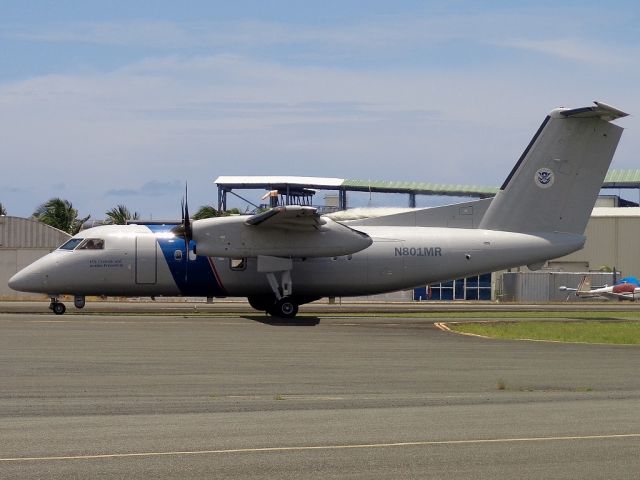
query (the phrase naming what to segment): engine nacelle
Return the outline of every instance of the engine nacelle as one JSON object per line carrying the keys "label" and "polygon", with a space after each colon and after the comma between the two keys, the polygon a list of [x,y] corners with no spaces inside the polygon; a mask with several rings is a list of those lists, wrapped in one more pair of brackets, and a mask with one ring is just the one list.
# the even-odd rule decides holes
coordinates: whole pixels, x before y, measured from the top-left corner
{"label": "engine nacelle", "polygon": [[360,251],[371,245],[372,239],[365,234],[324,217],[319,225],[315,227],[296,228],[291,226],[280,226],[252,225],[246,223],[247,217],[239,216],[221,217],[194,221],[192,227],[193,239],[196,243],[196,254],[201,256],[238,258],[243,257],[254,257],[260,255],[290,257],[326,257],[346,255]]}

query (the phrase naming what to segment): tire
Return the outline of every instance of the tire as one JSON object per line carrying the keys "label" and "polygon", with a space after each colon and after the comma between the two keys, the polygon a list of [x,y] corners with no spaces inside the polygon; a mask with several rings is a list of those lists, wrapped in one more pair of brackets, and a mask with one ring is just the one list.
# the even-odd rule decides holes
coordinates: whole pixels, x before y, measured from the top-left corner
{"label": "tire", "polygon": [[64,304],[62,303],[54,303],[52,306],[52,311],[57,315],[62,315],[66,312],[66,308]]}
{"label": "tire", "polygon": [[274,304],[275,300],[275,296],[261,295],[253,296],[247,297],[248,302],[253,309],[264,312],[269,310]]}
{"label": "tire", "polygon": [[290,319],[295,318],[298,312],[298,304],[289,297],[285,297],[275,302],[276,303],[267,311],[273,316],[286,319]]}

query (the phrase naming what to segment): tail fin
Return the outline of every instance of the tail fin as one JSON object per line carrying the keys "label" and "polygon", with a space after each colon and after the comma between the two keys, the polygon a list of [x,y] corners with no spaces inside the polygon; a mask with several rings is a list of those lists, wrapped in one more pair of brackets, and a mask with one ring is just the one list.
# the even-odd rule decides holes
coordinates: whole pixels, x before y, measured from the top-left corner
{"label": "tail fin", "polygon": [[578,286],[577,290],[576,295],[580,295],[582,293],[586,293],[590,291],[591,289],[591,280],[590,276],[586,275],[584,276],[583,276],[579,285]]}
{"label": "tail fin", "polygon": [[559,232],[583,234],[591,212],[623,130],[609,121],[628,115],[606,104],[595,102],[597,106],[572,109],[555,109],[547,116],[493,200],[478,227],[483,229],[519,232]]}

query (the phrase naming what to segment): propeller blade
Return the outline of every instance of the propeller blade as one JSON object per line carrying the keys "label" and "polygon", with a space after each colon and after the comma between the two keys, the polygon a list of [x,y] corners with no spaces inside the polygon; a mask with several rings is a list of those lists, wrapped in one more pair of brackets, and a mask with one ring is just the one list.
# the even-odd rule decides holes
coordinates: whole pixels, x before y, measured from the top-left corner
{"label": "propeller blade", "polygon": [[189,215],[188,206],[188,185],[189,184],[185,183],[185,192],[183,210],[183,225],[182,223],[185,245],[186,256],[185,271],[185,283],[188,279],[188,268],[190,257],[190,250],[189,246],[192,236],[192,232]]}
{"label": "propeller blade", "polygon": [[185,282],[188,280],[188,265],[190,254],[190,250],[189,246],[192,239],[192,230],[188,207],[188,188],[185,184],[185,195],[181,201],[181,224],[173,228],[172,231],[175,235],[183,238],[185,243],[186,262],[185,265]]}
{"label": "propeller blade", "polygon": [[185,238],[189,238],[190,241],[192,237],[191,221],[190,220],[188,206],[188,187],[189,186],[185,185],[185,197],[184,212],[184,216],[183,220],[185,232]]}

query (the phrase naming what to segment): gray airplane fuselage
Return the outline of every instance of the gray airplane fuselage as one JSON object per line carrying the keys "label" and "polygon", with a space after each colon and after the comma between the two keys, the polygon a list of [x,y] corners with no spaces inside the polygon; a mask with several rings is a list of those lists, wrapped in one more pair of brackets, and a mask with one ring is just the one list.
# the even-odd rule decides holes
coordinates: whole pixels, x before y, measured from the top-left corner
{"label": "gray airplane fuselage", "polygon": [[[585,240],[582,235],[553,233],[529,234],[486,230],[424,227],[382,227],[362,226],[357,228],[373,240],[370,246],[359,252],[343,256],[294,258],[292,272],[293,295],[318,297],[367,295],[398,290],[476,273],[482,273],[519,265],[532,264],[564,255],[581,248]],[[74,238],[103,240],[103,249],[59,249],[30,265],[13,280],[12,287],[21,290],[40,292],[55,296],[63,294],[82,295],[138,296],[198,296],[213,297],[269,295],[271,290],[265,275],[257,271],[257,258],[251,257],[242,259],[196,256],[191,250],[187,256],[184,240],[171,232],[173,225],[128,225],[124,226],[100,226],[83,231]]]}

